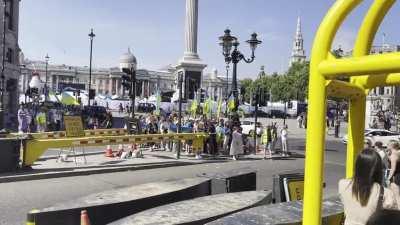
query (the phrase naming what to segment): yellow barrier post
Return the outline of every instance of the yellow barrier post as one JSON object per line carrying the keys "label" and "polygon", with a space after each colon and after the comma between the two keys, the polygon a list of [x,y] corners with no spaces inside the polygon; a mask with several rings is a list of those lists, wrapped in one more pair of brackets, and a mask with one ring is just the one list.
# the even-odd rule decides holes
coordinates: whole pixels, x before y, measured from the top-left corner
{"label": "yellow barrier post", "polygon": [[325,122],[326,108],[326,89],[325,84],[326,80],[319,70],[319,64],[328,57],[333,39],[340,25],[349,13],[361,0],[339,0],[334,4],[325,17],[321,24],[315,37],[310,65],[309,98],[308,117],[313,119],[308,120],[306,145],[305,180],[304,184],[306,188],[304,194],[303,219],[303,224],[312,225],[319,225],[321,222],[321,212],[322,190],[325,138]]}
{"label": "yellow barrier post", "polygon": [[[345,97],[350,100],[348,136],[346,171],[346,178],[352,178],[354,171],[354,163],[358,152],[363,146],[365,119],[366,97],[369,89],[379,86],[400,84],[400,77],[395,74],[400,72],[400,53],[394,53],[375,55],[369,55],[371,45],[380,24],[395,0],[375,0],[368,12],[359,31],[352,58],[336,59],[329,53],[333,39],[339,26],[347,16],[362,0],[338,0],[331,8],[322,22],[315,38],[310,67],[309,100],[309,117],[313,119],[308,121],[306,148],[305,181],[305,194],[303,210],[303,224],[312,225],[319,225],[321,221],[321,204],[323,168],[323,156],[325,137],[325,107],[326,95]],[[343,82],[335,80],[338,76],[351,76],[350,83]],[[328,79],[324,87],[325,79]]]}
{"label": "yellow barrier post", "polygon": [[[351,178],[354,174],[355,161],[358,153],[363,147],[365,125],[366,103],[366,96],[368,91],[365,91],[365,95],[358,99],[351,100],[349,106],[348,141],[347,146],[346,169],[346,178]],[[359,57],[364,56],[369,54],[375,35],[384,17],[395,2],[395,0],[375,0],[368,11],[364,20],[363,21],[358,33],[353,51],[353,57]],[[386,82],[378,82],[380,77],[387,76],[385,75],[376,75],[372,76],[360,76],[351,78],[351,83],[356,84],[366,89],[373,88],[380,84],[382,85]],[[370,88],[365,86],[371,78],[376,82],[371,82]]]}

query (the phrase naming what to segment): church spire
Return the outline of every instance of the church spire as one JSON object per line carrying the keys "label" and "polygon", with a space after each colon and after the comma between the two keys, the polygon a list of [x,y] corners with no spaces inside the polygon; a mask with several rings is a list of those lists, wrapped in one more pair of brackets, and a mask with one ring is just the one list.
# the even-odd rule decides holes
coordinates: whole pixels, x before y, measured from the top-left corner
{"label": "church spire", "polygon": [[304,47],[304,40],[302,35],[301,26],[301,20],[300,15],[297,19],[297,23],[296,32],[293,44],[293,48],[292,50],[291,57],[290,61],[289,66],[295,62],[301,62],[305,61],[306,57]]}

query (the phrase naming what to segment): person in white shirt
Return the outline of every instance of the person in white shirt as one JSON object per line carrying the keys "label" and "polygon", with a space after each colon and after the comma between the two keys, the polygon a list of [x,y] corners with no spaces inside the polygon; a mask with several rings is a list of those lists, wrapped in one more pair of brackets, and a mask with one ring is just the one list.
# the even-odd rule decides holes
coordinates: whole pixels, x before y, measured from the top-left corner
{"label": "person in white shirt", "polygon": [[283,129],[281,131],[281,142],[282,146],[281,150],[282,152],[282,156],[288,156],[288,126],[286,125],[284,125]]}

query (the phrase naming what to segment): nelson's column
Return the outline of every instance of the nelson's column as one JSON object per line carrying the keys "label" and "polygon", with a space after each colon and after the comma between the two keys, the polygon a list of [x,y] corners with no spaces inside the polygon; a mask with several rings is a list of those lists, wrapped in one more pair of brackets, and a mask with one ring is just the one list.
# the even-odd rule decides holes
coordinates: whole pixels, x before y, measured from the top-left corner
{"label": "nelson's column", "polygon": [[201,88],[203,70],[207,65],[202,62],[197,53],[197,42],[198,20],[198,0],[186,0],[185,37],[185,50],[183,58],[179,61],[176,67],[176,71],[175,76],[178,82],[178,74],[183,74],[183,84],[182,93],[183,99],[193,99],[197,90],[197,89]]}

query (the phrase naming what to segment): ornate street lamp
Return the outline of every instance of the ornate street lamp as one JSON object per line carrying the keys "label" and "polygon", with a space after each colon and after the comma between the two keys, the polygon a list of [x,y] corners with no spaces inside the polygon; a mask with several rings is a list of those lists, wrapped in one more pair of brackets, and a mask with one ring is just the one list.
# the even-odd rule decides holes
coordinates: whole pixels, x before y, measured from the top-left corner
{"label": "ornate street lamp", "polygon": [[[257,39],[257,34],[255,33],[252,34],[250,39],[246,41],[250,46],[252,52],[251,54],[251,58],[247,59],[238,49],[239,44],[238,39],[230,34],[231,31],[228,29],[226,29],[223,36],[219,37],[220,43],[222,47],[222,52],[226,63],[229,64],[232,62],[233,66],[232,83],[232,93],[234,97],[234,104],[233,113],[232,117],[234,122],[239,123],[234,125],[240,125],[239,119],[237,113],[239,100],[238,100],[237,77],[237,64],[242,60],[248,63],[252,63],[255,58],[255,51],[258,45],[262,43],[261,41]],[[232,47],[234,48],[232,52]]]}
{"label": "ornate street lamp", "polygon": [[48,91],[49,93],[48,84],[48,64],[50,57],[49,58],[48,54],[46,54],[45,59],[46,64],[45,73],[45,86],[44,84],[45,103],[48,99]]}

